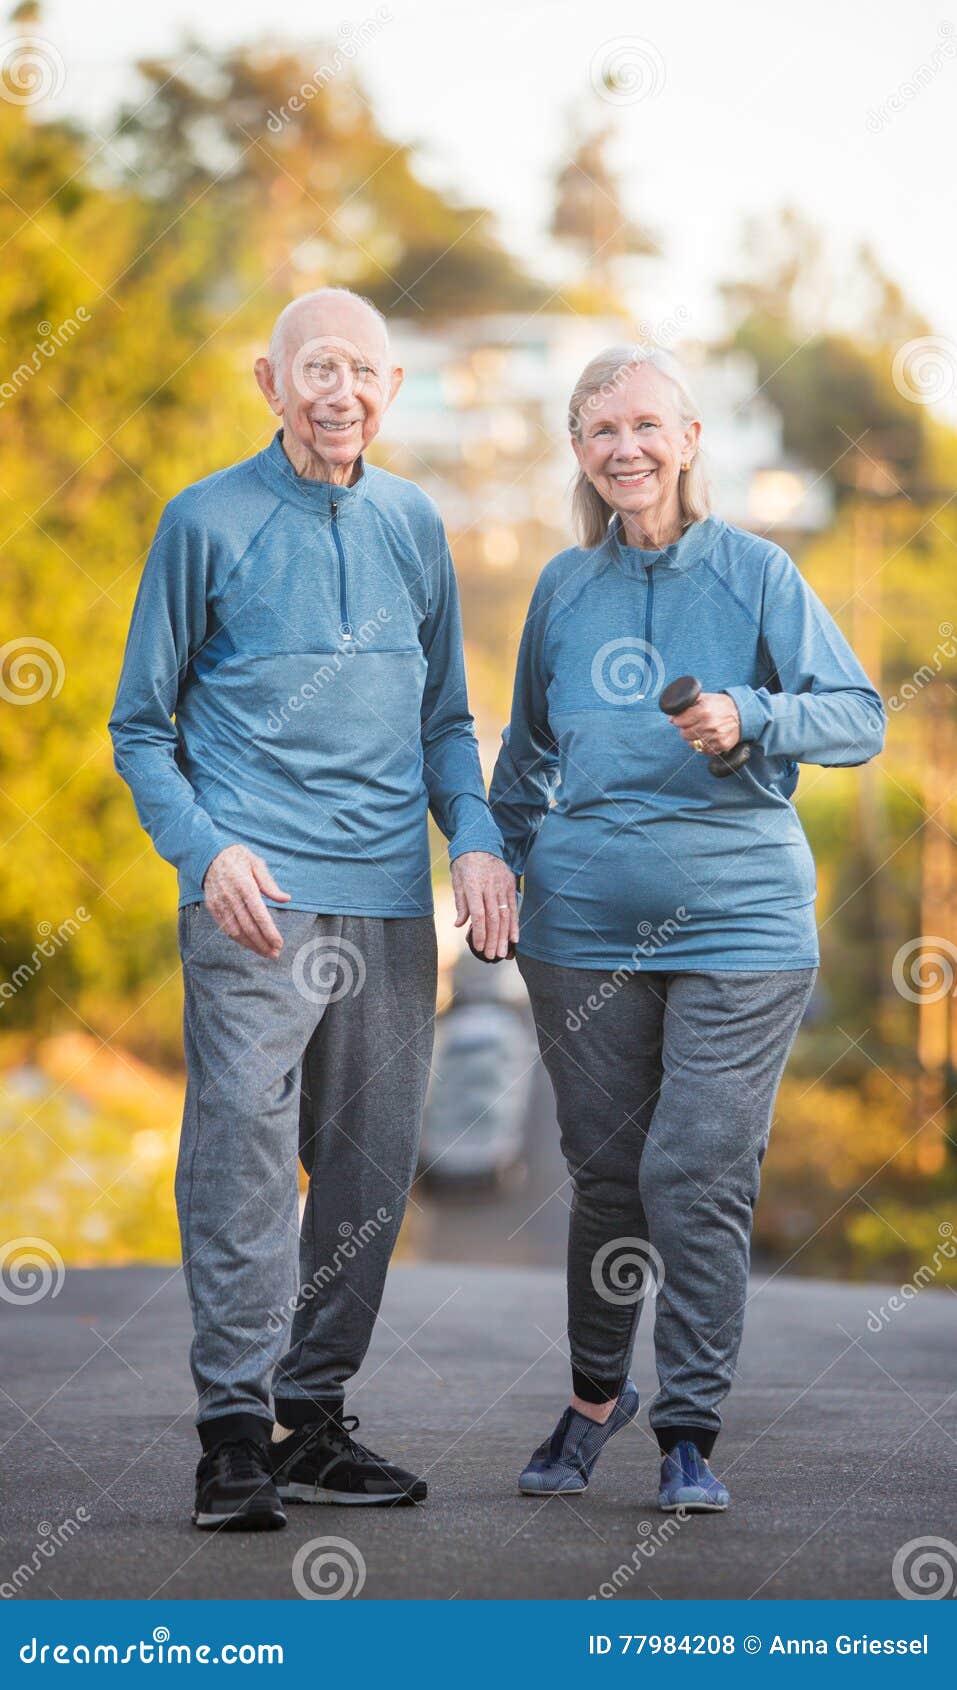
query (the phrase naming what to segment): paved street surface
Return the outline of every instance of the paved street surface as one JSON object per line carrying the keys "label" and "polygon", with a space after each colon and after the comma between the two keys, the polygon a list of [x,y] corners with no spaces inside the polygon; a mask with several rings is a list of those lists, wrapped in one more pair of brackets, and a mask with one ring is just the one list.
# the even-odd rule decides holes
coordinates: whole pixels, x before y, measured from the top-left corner
{"label": "paved street surface", "polygon": [[[431,1495],[424,1508],[394,1511],[298,1507],[284,1532],[254,1536],[198,1534],[188,1523],[196,1445],[187,1368],[188,1312],[180,1274],[152,1269],[68,1271],[59,1296],[18,1308],[0,1300],[4,1410],[0,1476],[0,1586],[16,1577],[20,1597],[298,1598],[291,1568],[296,1551],[316,1537],[346,1538],[365,1564],[364,1598],[580,1598],[613,1591],[619,1597],[893,1597],[892,1562],[897,1549],[915,1537],[957,1535],[957,1412],[953,1296],[928,1288],[875,1334],[866,1324],[891,1290],[780,1278],[754,1288],[737,1386],[716,1463],[733,1490],[732,1511],[665,1528],[654,1507],[657,1462],[645,1419],[610,1443],[586,1497],[540,1503],[516,1495],[515,1475],[567,1399],[562,1280],[557,1271],[433,1263],[395,1267],[372,1353],[350,1401],[370,1446],[428,1474]],[[644,1322],[638,1374],[646,1399],[653,1387]]]}

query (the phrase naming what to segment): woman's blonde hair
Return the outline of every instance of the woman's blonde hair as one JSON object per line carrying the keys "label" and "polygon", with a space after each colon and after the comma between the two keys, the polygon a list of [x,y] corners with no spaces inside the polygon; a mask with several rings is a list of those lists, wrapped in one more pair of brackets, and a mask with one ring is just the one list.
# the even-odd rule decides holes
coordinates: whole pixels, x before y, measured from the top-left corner
{"label": "woman's blonde hair", "polygon": [[[621,386],[637,365],[650,364],[668,378],[674,388],[681,424],[686,427],[700,416],[680,363],[666,349],[650,345],[611,347],[593,357],[580,375],[569,402],[569,431],[574,438],[580,438],[583,413],[591,402],[609,397]],[[606,538],[612,510],[580,466],[572,490],[573,518],[580,542],[585,548],[594,548]],[[683,527],[707,517],[713,508],[707,466],[699,446],[688,470],[679,475],[678,490]]]}

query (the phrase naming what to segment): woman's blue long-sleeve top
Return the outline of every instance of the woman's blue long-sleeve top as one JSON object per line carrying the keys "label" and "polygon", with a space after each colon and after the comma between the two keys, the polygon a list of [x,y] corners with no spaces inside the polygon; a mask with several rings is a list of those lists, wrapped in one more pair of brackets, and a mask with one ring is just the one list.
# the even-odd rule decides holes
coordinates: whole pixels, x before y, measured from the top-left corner
{"label": "woman's blue long-sleeve top", "polygon": [[[815,966],[819,959],[814,909],[816,882],[813,858],[793,802],[799,763],[861,765],[882,749],[886,720],[883,702],[826,609],[781,547],[713,516],[690,525],[677,543],[657,552],[623,545],[617,522],[598,548],[568,548],[549,562],[535,587],[520,647],[511,718],[494,772],[490,801],[514,872],[524,875],[520,952],[571,967],[777,971]],[[705,692],[726,692],[734,701],[753,753],[741,773],[719,780],[657,706],[665,683],[686,673],[698,677]]]}

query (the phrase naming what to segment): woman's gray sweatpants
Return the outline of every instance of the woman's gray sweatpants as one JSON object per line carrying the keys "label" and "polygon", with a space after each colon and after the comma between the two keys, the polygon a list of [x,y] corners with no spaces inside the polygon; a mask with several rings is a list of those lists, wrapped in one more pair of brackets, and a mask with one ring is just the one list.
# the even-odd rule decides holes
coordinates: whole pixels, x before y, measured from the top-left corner
{"label": "woman's gray sweatpants", "polygon": [[721,1423],[719,1405],[730,1387],[742,1333],[748,1281],[751,1222],[778,1084],[816,977],[816,968],[775,972],[606,972],[558,966],[519,954],[519,966],[531,998],[541,1053],[555,1092],[562,1147],[573,1185],[568,1258],[569,1337],[574,1391],[588,1402],[616,1397],[627,1374],[644,1296],[655,1298],[654,1337],[659,1389],[650,1406],[649,1423],[667,1446],[679,1427],[701,1432],[706,1454]]}
{"label": "woman's gray sweatpants", "polygon": [[[433,1039],[436,984],[436,942],[432,916],[396,919],[327,915],[272,907],[285,944],[277,962],[258,956],[224,935],[203,903],[179,911],[179,938],[185,985],[184,1030],[188,1080],[176,1186],[184,1265],[195,1333],[191,1354],[201,1436],[211,1442],[221,1416],[252,1414],[271,1421],[270,1388],[282,1425],[301,1425],[342,1400],[345,1382],[359,1369],[370,1340],[414,1170]],[[297,1171],[300,1157],[310,1178],[300,1232]]]}

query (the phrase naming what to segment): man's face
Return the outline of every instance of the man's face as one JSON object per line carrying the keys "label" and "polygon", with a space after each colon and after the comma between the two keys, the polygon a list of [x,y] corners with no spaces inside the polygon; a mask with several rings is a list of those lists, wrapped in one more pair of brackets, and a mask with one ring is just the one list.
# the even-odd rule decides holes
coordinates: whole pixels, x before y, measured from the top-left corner
{"label": "man's face", "polygon": [[383,415],[402,379],[402,372],[391,367],[384,326],[374,313],[358,301],[329,300],[304,309],[292,318],[271,383],[264,381],[258,364],[257,375],[274,411],[282,417],[285,443],[292,446],[291,435],[312,463],[312,472],[317,478],[341,480],[378,433]]}

